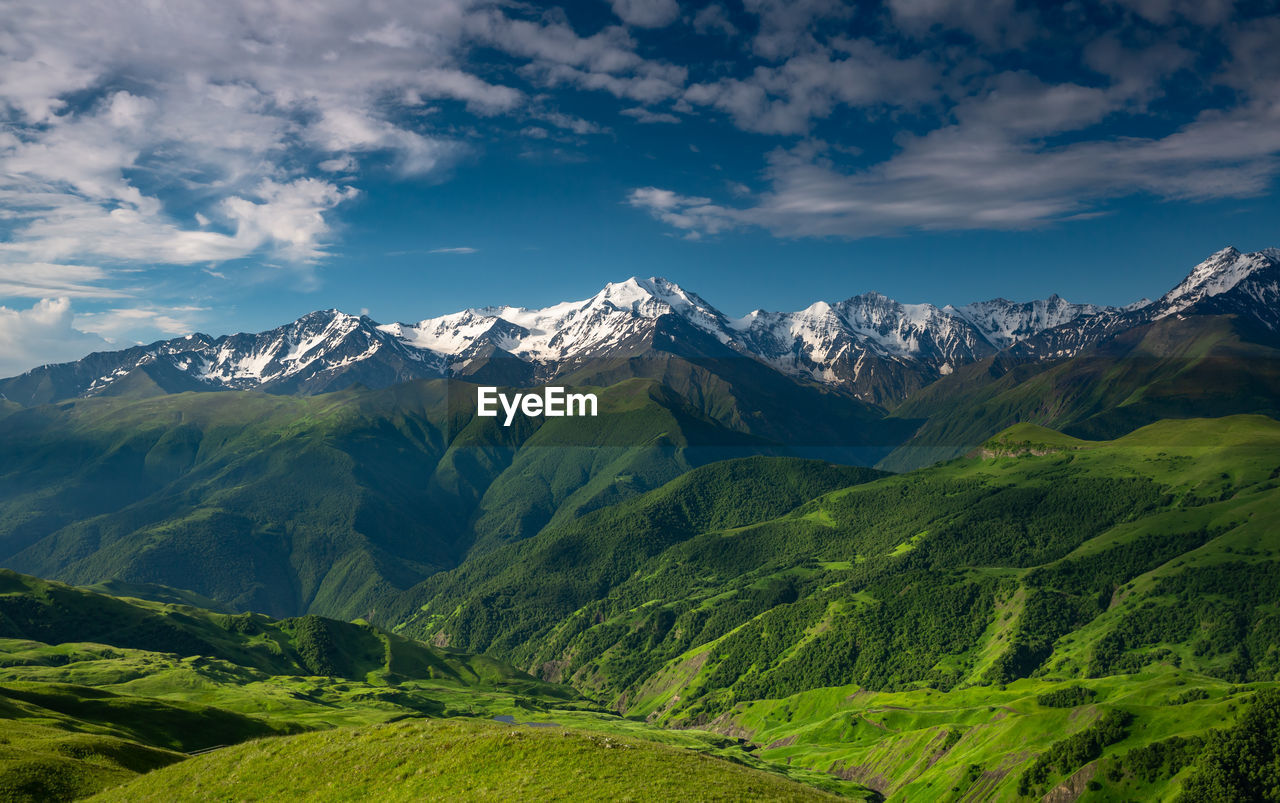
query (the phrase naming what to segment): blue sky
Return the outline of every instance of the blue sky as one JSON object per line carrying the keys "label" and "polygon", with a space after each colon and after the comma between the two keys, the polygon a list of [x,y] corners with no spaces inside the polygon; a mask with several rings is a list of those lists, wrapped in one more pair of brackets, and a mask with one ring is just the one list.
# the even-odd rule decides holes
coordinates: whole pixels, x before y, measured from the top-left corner
{"label": "blue sky", "polygon": [[388,0],[372,10],[336,0],[238,0],[144,4],[15,0],[0,58],[0,374],[197,329],[211,333],[265,329],[320,307],[367,313],[380,321],[415,320],[489,302],[533,306],[592,295],[603,283],[639,274],[670,277],[732,315],[756,308],[793,309],[874,289],[906,302],[962,303],[1002,295],[1019,300],[1059,293],[1072,300],[1120,304],[1167,290],[1198,260],[1228,243],[1247,250],[1279,245],[1280,17],[1273,4],[1216,0],[1083,0],[1040,8],[1005,0],[899,0],[854,4],[815,0],[596,0],[557,6],[481,0]]}

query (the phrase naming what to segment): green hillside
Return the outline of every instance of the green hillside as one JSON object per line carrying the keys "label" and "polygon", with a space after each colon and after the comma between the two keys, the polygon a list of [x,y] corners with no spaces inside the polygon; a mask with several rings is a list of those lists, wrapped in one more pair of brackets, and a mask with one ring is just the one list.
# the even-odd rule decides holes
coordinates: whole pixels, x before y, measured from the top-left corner
{"label": "green hillside", "polygon": [[621,583],[648,560],[674,545],[705,530],[735,527],[775,517],[828,490],[884,476],[879,471],[797,459],[758,457],[718,462],[692,471],[646,495],[546,529],[540,535],[473,558],[454,571],[434,576],[387,611],[388,619],[419,638],[435,638],[442,628],[450,644],[465,649],[491,650],[528,660],[544,636],[564,618]]}
{"label": "green hillside", "polygon": [[815,690],[780,699],[740,703],[724,722],[762,747],[761,757],[793,766],[816,766],[876,788],[890,800],[986,801],[991,800],[1171,801],[1191,803],[1276,800],[1280,770],[1276,747],[1280,742],[1280,691],[1275,684],[1231,684],[1206,676],[1163,667],[1135,674],[1080,682],[1046,678],[949,692],[923,691],[877,693],[850,687]]}
{"label": "green hillside", "polygon": [[[752,739],[768,757],[858,780],[888,793],[905,793],[918,779],[976,789],[974,799],[1014,799],[1031,787],[1045,792],[1097,758],[1178,738],[1205,740],[1236,716],[1252,690],[1280,682],[1280,422],[1259,415],[1158,422],[1113,441],[1086,441],[1025,424],[994,437],[971,458],[827,492],[805,503],[780,496],[781,515],[745,504],[733,519],[671,513],[696,510],[701,487],[740,487],[741,478],[711,480],[730,465],[707,467],[637,499],[557,529],[428,581],[428,601],[403,631],[490,652],[548,678],[562,680],[628,715],[667,725],[700,726]],[[1025,776],[1066,734],[1104,728],[1124,720],[1105,741]],[[1069,718],[1054,705],[1014,705],[1075,683],[1094,692],[1068,707]],[[917,761],[976,728],[971,748],[954,753],[958,765]],[[1170,791],[1186,778],[1177,771],[1130,787]],[[972,766],[990,774],[981,786],[959,783]],[[1191,708],[1172,708],[1183,695]]]}
{"label": "green hillside", "polygon": [[509,714],[553,706],[592,710],[570,690],[542,683],[493,659],[433,648],[360,623],[348,623],[312,616],[277,621],[259,614],[228,615],[180,605],[124,599],[0,570],[0,799],[68,799],[123,782],[134,775],[185,758],[184,754],[262,737],[330,727],[385,722],[405,717]]}
{"label": "green hillside", "polygon": [[410,801],[451,798],[473,799],[641,801],[648,800],[717,801],[765,800],[778,801],[834,800],[838,797],[792,781],[702,754],[639,739],[552,727],[525,727],[473,721],[398,722],[394,724],[260,741],[206,755],[156,772],[94,798],[101,801],[268,800],[274,799]]}
{"label": "green hillside", "polygon": [[1174,316],[1124,332],[1068,360],[1020,361],[1005,353],[961,368],[918,392],[895,409],[892,417],[924,423],[914,434],[878,465],[899,472],[959,456],[994,434],[1018,422],[1033,422],[1084,438],[1111,439],[1158,420],[1253,413],[1280,416],[1280,350],[1273,333],[1250,328],[1231,316]]}
{"label": "green hillside", "polygon": [[[358,388],[309,398],[233,392],[86,399],[6,412],[0,425],[0,566],[83,585],[107,581],[180,587],[228,608],[285,616],[314,612],[346,619],[367,616],[394,595],[468,556],[535,534],[552,521],[564,522],[657,487],[694,466],[732,456],[783,451],[791,444],[767,438],[806,428],[824,442],[843,446],[864,443],[883,411],[790,381],[791,421],[762,414],[787,399],[733,383],[674,357],[664,361],[668,371],[684,371],[684,395],[621,368],[599,392],[601,414],[597,418],[523,419],[511,428],[474,415],[474,385],[425,380],[374,391]],[[816,404],[843,410],[826,424],[803,425],[802,412]]]}
{"label": "green hillside", "polygon": [[[570,789],[582,772],[618,785],[637,772],[653,775],[648,787],[689,800],[721,788],[787,799],[824,798],[813,785],[853,797],[865,797],[862,785],[762,760],[738,741],[702,731],[666,731],[610,714],[567,687],[541,682],[493,658],[430,647],[358,622],[346,623],[314,616],[277,621],[258,614],[228,615],[175,604],[124,599],[0,570],[0,800],[70,800],[123,784],[139,774],[180,762],[191,763],[194,775],[235,790],[191,789],[193,796],[269,794],[277,781],[297,789],[296,767],[316,763],[315,778],[340,768],[331,752],[347,750],[346,774],[391,757],[403,765],[401,750],[411,745],[416,762],[451,745],[458,762],[449,772],[436,760],[414,769],[424,795],[454,783],[511,783],[534,790]],[[541,765],[510,751],[512,726],[495,721],[556,723],[551,750],[533,744]],[[281,761],[255,792],[237,774],[218,776],[222,756],[242,756],[255,763],[273,755]],[[128,798],[149,793],[174,800],[181,775],[144,790],[120,792]],[[297,742],[257,741],[240,751],[226,746],[313,731],[329,733]],[[411,719],[411,743],[402,729],[380,726]],[[403,773],[390,773],[377,782],[387,784],[403,782]],[[503,770],[498,753],[520,759]],[[653,772],[656,764],[671,765],[661,777]],[[471,762],[489,761],[491,772]],[[188,756],[215,750],[207,759]]]}
{"label": "green hillside", "polygon": [[[0,570],[0,792],[16,799],[68,799],[114,788],[117,799],[270,797],[291,766],[326,765],[340,779],[309,796],[393,795],[432,797],[441,789],[556,797],[596,776],[602,796],[694,799],[831,794],[887,800],[1268,800],[1280,715],[1280,421],[1261,415],[1143,421],[1178,377],[1122,388],[1140,415],[1061,413],[1077,423],[1064,432],[1025,420],[984,437],[960,458],[903,474],[768,454],[781,447],[736,419],[743,409],[720,375],[676,364],[689,381],[680,395],[636,376],[602,387],[599,419],[504,428],[470,415],[467,392],[430,382],[304,398],[222,393],[88,401],[8,412],[0,421],[13,460],[0,471],[0,539],[17,562],[100,585],[86,589]],[[254,605],[287,613],[332,609],[339,618],[235,612]],[[1181,361],[1195,383],[1208,381],[1195,360]],[[1104,417],[1121,435],[1093,440]],[[361,766],[388,769],[357,781]]]}

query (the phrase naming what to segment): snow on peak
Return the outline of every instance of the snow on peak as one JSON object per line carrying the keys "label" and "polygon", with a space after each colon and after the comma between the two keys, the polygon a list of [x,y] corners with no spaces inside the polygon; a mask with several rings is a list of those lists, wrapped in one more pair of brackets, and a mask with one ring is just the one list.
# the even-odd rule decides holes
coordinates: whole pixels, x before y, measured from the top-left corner
{"label": "snow on peak", "polygon": [[594,303],[607,302],[621,309],[628,308],[637,313],[643,314],[642,308],[648,307],[654,302],[665,302],[664,293],[660,292],[651,280],[643,280],[637,277],[632,277],[622,282],[609,283],[589,301]]}
{"label": "snow on peak", "polygon": [[719,319],[722,315],[697,295],[685,290],[675,283],[661,277],[644,278],[632,277],[623,282],[608,284],[587,303],[594,304],[606,302],[620,309],[629,310],[634,314],[651,319],[671,312],[696,320]]}
{"label": "snow on peak", "polygon": [[377,327],[382,331],[394,336],[409,346],[437,354],[456,355],[466,349],[469,345],[492,329],[498,319],[497,315],[488,314],[483,310],[466,310],[422,321],[412,326],[398,323]]}
{"label": "snow on peak", "polygon": [[822,301],[817,301],[795,315],[812,318],[825,317],[830,315],[832,311],[832,307],[828,302]]}
{"label": "snow on peak", "polygon": [[[346,368],[381,353],[397,376],[440,376],[490,345],[529,362],[547,364],[628,353],[655,333],[654,320],[673,315],[741,354],[759,359],[781,371],[826,383],[875,382],[888,365],[941,374],[1046,331],[1064,326],[1103,331],[1109,321],[1151,320],[1181,311],[1206,298],[1225,293],[1260,271],[1280,267],[1280,248],[1245,253],[1230,246],[1213,254],[1156,303],[1144,300],[1120,308],[1071,303],[1056,295],[1022,303],[1000,298],[960,306],[901,303],[875,291],[836,302],[818,301],[796,312],[755,311],[731,321],[699,296],[662,277],[634,277],[606,285],[592,297],[534,309],[506,306],[469,309],[413,323],[376,324],[365,316],[350,315],[333,309],[315,311],[274,330],[212,338],[197,333],[150,346],[141,355],[131,350],[86,386],[85,393],[95,392],[140,366],[163,360],[205,384],[235,388],[270,386],[292,387]],[[1257,308],[1275,309],[1280,283],[1252,280],[1238,292]]]}
{"label": "snow on peak", "polygon": [[608,284],[592,297],[579,301],[564,302],[540,309],[506,306],[466,310],[413,324],[393,324],[379,328],[411,346],[447,355],[458,355],[482,337],[489,337],[499,347],[524,359],[539,361],[559,360],[571,355],[614,347],[644,328],[649,321],[668,314],[676,314],[725,341],[727,324],[723,316],[700,297],[661,277],[633,278]]}
{"label": "snow on peak", "polygon": [[1108,309],[1090,304],[1074,304],[1053,293],[1049,298],[1024,302],[1015,302],[1002,298],[955,307],[948,306],[945,310],[975,326],[993,346],[1002,349],[1045,330],[1059,326],[1084,316],[1097,314]]}
{"label": "snow on peak", "polygon": [[1161,317],[1179,312],[1206,298],[1219,295],[1232,289],[1243,280],[1260,269],[1280,264],[1280,249],[1269,248],[1259,252],[1243,253],[1230,246],[1215,253],[1193,268],[1184,280],[1160,299],[1159,304]]}

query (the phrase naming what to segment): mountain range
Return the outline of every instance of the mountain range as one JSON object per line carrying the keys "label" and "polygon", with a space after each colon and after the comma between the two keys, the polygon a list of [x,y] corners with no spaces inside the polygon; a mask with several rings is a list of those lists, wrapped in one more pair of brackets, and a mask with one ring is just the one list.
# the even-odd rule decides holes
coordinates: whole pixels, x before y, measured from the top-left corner
{"label": "mountain range", "polygon": [[[586,299],[535,311],[501,306],[395,325],[323,310],[266,333],[186,337],[88,357],[0,382],[0,567],[0,634],[0,799],[69,799],[112,787],[118,800],[299,795],[296,776],[325,787],[336,770],[374,796],[500,787],[505,795],[532,776],[556,781],[531,797],[571,797],[583,772],[611,778],[608,795],[805,799],[829,793],[866,800],[1272,800],[1280,713],[1280,251],[1222,250],[1157,299],[1122,307],[996,300],[958,307],[901,304],[878,294],[734,319],[665,279],[627,280]],[[519,417],[509,426],[475,411],[479,383],[528,388],[552,381],[598,394],[598,417]],[[240,742],[205,758],[182,753]]]}
{"label": "mountain range", "polygon": [[200,333],[117,351],[95,353],[75,362],[43,366],[0,382],[0,397],[26,406],[72,398],[133,393],[255,389],[273,393],[321,393],[355,385],[377,388],[415,379],[449,377],[513,385],[530,385],[592,372],[592,367],[659,349],[681,354],[749,358],[793,379],[826,387],[869,403],[892,408],[923,387],[965,366],[1009,350],[1020,360],[1064,359],[1116,333],[1173,316],[1234,313],[1274,331],[1280,330],[1280,248],[1244,253],[1228,246],[1193,268],[1183,282],[1153,302],[1144,300],[1123,308],[1071,303],[1056,296],[1024,303],[998,299],[961,306],[901,303],[873,291],[835,303],[819,302],[796,312],[754,311],[740,319],[726,316],[701,297],[662,277],[611,283],[591,298],[542,308],[484,307],[408,323],[385,324],[334,310],[317,311],[270,331],[213,337]]}
{"label": "mountain range", "polygon": [[[958,308],[902,305],[875,294],[787,314],[758,312],[730,320],[699,297],[659,278],[611,284],[593,298],[534,311],[509,308],[473,310],[413,324],[382,324],[332,311],[313,313],[274,331],[214,338],[200,334],[40,368],[0,383],[0,566],[83,585],[111,580],[184,587],[218,603],[278,615],[363,616],[442,571],[648,492],[699,466],[730,458],[786,455],[905,471],[964,455],[1001,430],[1028,421],[1086,439],[1112,439],[1162,419],[1245,414],[1280,416],[1280,252],[1224,249],[1194,268],[1181,284],[1154,301],[1119,309],[1070,304],[1057,298],[1020,304],[1000,300]],[[511,428],[475,415],[474,382],[521,385],[550,380],[594,389],[601,401],[598,419],[524,419]]]}

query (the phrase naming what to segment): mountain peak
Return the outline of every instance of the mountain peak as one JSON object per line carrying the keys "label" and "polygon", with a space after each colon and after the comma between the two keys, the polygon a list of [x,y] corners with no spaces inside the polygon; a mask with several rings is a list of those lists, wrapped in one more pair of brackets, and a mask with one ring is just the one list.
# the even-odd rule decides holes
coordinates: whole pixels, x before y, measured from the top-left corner
{"label": "mountain peak", "polygon": [[647,317],[653,317],[654,303],[664,305],[673,311],[682,313],[691,309],[710,311],[709,305],[695,294],[686,291],[674,282],[661,277],[642,278],[633,276],[621,282],[608,283],[590,302],[606,301],[621,309],[627,309]]}
{"label": "mountain peak", "polygon": [[872,290],[852,297],[848,300],[862,299],[870,301],[882,302],[887,301],[894,301],[890,297],[878,291]]}
{"label": "mountain peak", "polygon": [[1243,253],[1231,245],[1216,252],[1194,267],[1183,281],[1160,299],[1159,304],[1164,315],[1179,312],[1206,298],[1227,292],[1256,271],[1263,268],[1280,264],[1280,249],[1271,248],[1256,252]]}

